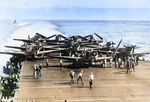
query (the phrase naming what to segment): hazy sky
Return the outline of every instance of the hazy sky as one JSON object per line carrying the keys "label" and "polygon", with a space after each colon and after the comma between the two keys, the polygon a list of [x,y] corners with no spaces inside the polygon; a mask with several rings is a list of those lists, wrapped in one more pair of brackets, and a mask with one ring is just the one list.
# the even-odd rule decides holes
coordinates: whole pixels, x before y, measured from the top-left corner
{"label": "hazy sky", "polygon": [[67,19],[71,19],[76,20],[74,19],[80,20],[78,19],[85,20],[83,19],[88,20],[94,19],[99,20],[150,20],[150,0],[0,0],[0,19],[16,19],[14,18],[21,19]]}

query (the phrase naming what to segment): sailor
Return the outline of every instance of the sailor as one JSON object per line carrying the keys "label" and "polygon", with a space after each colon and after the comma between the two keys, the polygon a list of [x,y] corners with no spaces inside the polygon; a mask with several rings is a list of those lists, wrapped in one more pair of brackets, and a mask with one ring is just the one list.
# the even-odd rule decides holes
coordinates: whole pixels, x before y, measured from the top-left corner
{"label": "sailor", "polygon": [[60,69],[62,69],[62,63],[63,63],[61,58],[60,61]]}
{"label": "sailor", "polygon": [[125,56],[124,58],[124,68],[126,68],[127,62],[127,58]]}
{"label": "sailor", "polygon": [[104,58],[104,68],[106,68],[106,64],[107,62],[106,58]]}
{"label": "sailor", "polygon": [[135,72],[135,68],[134,57],[132,57],[131,62],[131,66],[134,72]]}
{"label": "sailor", "polygon": [[77,84],[80,78],[83,85],[84,83],[82,78],[83,72],[83,70],[81,70],[81,71],[78,75]]}
{"label": "sailor", "polygon": [[138,62],[139,58],[140,57],[136,56],[136,65],[138,65]]}
{"label": "sailor", "polygon": [[42,75],[42,66],[40,62],[39,69],[39,73],[41,77]]}
{"label": "sailor", "polygon": [[114,59],[110,58],[110,68],[112,68],[112,60]]}
{"label": "sailor", "polygon": [[35,65],[35,71],[34,78],[35,76],[38,80],[39,74],[39,69],[37,65]]}
{"label": "sailor", "polygon": [[126,73],[128,74],[128,71],[130,75],[130,64],[129,57],[127,57],[127,62],[125,63],[127,63],[126,67],[127,69]]}
{"label": "sailor", "polygon": [[46,66],[49,67],[48,58],[46,60]]}
{"label": "sailor", "polygon": [[70,84],[70,86],[73,82],[74,85],[74,82],[75,72],[71,71],[70,74],[71,79]]}
{"label": "sailor", "polygon": [[91,90],[92,86],[94,78],[93,72],[92,71],[89,77],[89,82],[90,88]]}
{"label": "sailor", "polygon": [[122,62],[121,58],[118,58],[118,65],[119,69],[121,65],[121,60]]}
{"label": "sailor", "polygon": [[35,63],[34,68],[33,76],[35,76],[36,72],[36,65]]}
{"label": "sailor", "polygon": [[102,53],[100,53],[100,57],[102,57]]}

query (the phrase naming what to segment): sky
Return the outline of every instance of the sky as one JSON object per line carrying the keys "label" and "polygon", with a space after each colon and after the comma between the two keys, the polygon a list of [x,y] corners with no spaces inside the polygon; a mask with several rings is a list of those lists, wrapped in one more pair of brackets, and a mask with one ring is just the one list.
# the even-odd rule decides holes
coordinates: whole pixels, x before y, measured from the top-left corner
{"label": "sky", "polygon": [[150,0],[0,0],[0,19],[41,19],[60,20],[150,20]]}

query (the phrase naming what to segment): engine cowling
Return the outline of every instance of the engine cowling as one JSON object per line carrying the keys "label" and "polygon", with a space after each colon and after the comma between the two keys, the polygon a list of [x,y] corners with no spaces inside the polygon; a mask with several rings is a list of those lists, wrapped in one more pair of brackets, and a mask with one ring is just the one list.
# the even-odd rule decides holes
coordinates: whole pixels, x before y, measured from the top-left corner
{"label": "engine cowling", "polygon": [[107,46],[111,46],[111,43],[109,42],[107,42]]}
{"label": "engine cowling", "polygon": [[96,50],[95,52],[94,50],[92,53],[92,56],[96,56],[97,54]]}
{"label": "engine cowling", "polygon": [[35,50],[39,50],[39,47],[37,46],[34,47]]}

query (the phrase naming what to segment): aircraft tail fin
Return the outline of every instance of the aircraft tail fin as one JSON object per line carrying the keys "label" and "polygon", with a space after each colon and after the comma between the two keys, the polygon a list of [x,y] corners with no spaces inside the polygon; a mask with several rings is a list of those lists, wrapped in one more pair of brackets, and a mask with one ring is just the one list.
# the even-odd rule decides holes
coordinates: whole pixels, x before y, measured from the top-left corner
{"label": "aircraft tail fin", "polygon": [[112,56],[113,58],[115,56],[118,49],[122,41],[122,39],[121,39],[117,47]]}

